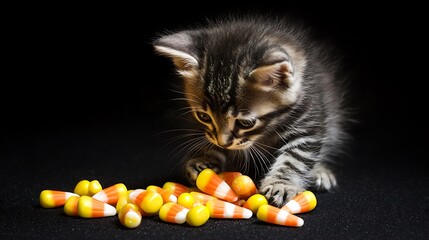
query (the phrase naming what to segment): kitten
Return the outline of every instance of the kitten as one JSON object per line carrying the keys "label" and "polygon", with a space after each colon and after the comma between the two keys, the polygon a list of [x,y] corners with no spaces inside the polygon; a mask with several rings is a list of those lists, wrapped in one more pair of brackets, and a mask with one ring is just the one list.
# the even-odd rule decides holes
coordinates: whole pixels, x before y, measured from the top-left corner
{"label": "kitten", "polygon": [[[195,120],[194,127],[198,134],[189,149],[187,158],[183,165],[188,181],[193,185],[199,172],[206,168],[211,168],[217,172],[228,171],[238,171],[249,174],[252,168],[256,173],[254,177],[260,193],[265,195],[272,205],[282,206],[297,194],[309,188],[330,190],[336,186],[336,179],[328,164],[341,145],[345,135],[342,124],[345,120],[342,99],[343,91],[336,81],[336,65],[322,45],[311,41],[303,27],[286,20],[257,17],[244,17],[211,22],[205,27],[192,28],[161,36],[153,42],[156,52],[171,59],[175,66],[178,74],[183,80],[183,92],[188,105],[189,112]],[[237,168],[240,164],[245,165],[244,169]]]}

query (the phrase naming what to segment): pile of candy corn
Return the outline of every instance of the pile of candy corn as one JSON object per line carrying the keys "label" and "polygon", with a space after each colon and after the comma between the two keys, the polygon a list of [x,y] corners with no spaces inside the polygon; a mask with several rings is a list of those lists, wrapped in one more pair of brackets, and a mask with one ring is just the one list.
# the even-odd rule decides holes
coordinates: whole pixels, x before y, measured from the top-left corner
{"label": "pile of candy corn", "polygon": [[260,221],[284,226],[301,227],[304,223],[303,219],[294,214],[309,212],[314,209],[317,203],[315,195],[310,191],[304,191],[296,196],[284,206],[280,208],[270,205],[265,197],[259,193],[251,178],[238,172],[224,172],[217,175],[212,169],[204,169],[198,176],[196,182],[197,188],[191,188],[177,182],[166,182],[162,187],[151,185],[143,189],[128,190],[122,182],[103,189],[98,181],[81,180],[75,187],[73,192],[54,190],[43,190],[39,197],[40,205],[45,208],[63,207],[65,215],[76,216],[84,218],[91,218],[108,217],[117,215],[120,223],[127,228],[137,228],[144,217],[157,216],[163,221],[171,223],[181,224],[186,223],[195,227],[204,225],[210,218],[231,219],[249,219],[255,214]]}

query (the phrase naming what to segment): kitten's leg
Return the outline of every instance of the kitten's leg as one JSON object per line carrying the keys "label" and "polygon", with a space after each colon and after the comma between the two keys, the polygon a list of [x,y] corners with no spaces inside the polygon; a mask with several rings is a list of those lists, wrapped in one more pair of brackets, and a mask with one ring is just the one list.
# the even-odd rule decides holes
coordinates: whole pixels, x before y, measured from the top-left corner
{"label": "kitten's leg", "polygon": [[212,152],[209,154],[204,154],[204,157],[200,157],[189,159],[185,164],[185,170],[187,178],[187,179],[191,185],[195,186],[197,177],[200,172],[207,168],[209,168],[218,173],[222,172],[223,170],[225,160],[225,156],[222,154],[218,152]]}
{"label": "kitten's leg", "polygon": [[277,157],[270,170],[262,180],[259,185],[259,190],[261,194],[265,195],[267,199],[270,203],[279,207],[284,205],[295,196],[306,189],[309,179],[308,180],[309,173],[314,163],[314,159],[307,159],[303,162],[303,156],[305,153],[298,149],[294,149],[287,153],[283,153]]}

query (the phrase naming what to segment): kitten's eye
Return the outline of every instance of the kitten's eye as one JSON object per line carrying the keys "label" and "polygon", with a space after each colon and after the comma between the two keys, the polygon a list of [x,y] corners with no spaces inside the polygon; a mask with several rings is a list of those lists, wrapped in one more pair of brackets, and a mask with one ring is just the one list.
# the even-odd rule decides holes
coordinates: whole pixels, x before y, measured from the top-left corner
{"label": "kitten's eye", "polygon": [[237,119],[236,122],[237,125],[242,128],[247,129],[252,128],[256,123],[256,119],[250,119],[252,120],[244,119]]}
{"label": "kitten's eye", "polygon": [[197,116],[199,120],[205,123],[211,123],[212,121],[211,117],[206,113],[202,112],[196,112],[196,116]]}

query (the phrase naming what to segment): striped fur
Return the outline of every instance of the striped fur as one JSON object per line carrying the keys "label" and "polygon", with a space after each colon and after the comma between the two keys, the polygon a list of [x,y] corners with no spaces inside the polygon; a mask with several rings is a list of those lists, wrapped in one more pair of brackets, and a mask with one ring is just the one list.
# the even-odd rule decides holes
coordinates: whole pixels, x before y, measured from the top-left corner
{"label": "striped fur", "polygon": [[183,78],[183,92],[188,104],[188,109],[194,118],[199,138],[182,146],[189,148],[186,160],[183,165],[190,182],[195,183],[196,175],[205,168],[211,168],[218,172],[229,170],[242,171],[258,180],[259,191],[264,194],[273,205],[282,206],[297,194],[308,188],[314,187],[324,190],[331,190],[336,184],[335,176],[327,165],[339,148],[345,135],[343,130],[344,116],[341,96],[344,95],[335,78],[335,66],[323,48],[309,40],[304,30],[287,21],[270,20],[260,17],[230,19],[211,23],[207,26],[163,35],[154,42],[157,53],[171,58],[175,65],[179,76]]}

